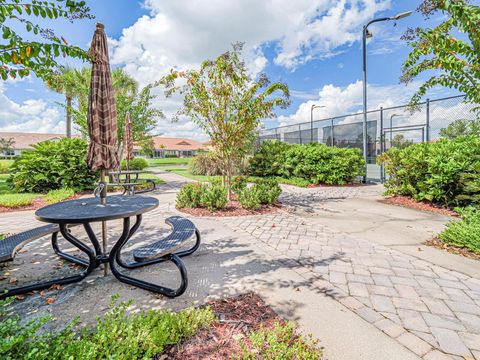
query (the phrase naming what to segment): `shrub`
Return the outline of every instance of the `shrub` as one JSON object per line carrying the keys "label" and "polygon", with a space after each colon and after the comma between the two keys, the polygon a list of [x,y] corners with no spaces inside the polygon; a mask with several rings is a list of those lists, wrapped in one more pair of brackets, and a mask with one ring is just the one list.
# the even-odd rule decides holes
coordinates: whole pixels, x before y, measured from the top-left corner
{"label": "shrub", "polygon": [[255,186],[252,187],[244,189],[241,193],[238,194],[238,200],[244,209],[254,210],[258,210],[260,207],[260,200],[258,188]]}
{"label": "shrub", "polygon": [[282,192],[282,190],[275,179],[266,179],[259,182],[253,187],[256,187],[260,203],[268,205],[276,204]]}
{"label": "shrub", "polygon": [[284,142],[273,140],[271,141],[264,141],[255,152],[254,156],[250,159],[248,171],[250,175],[257,176],[281,176],[283,173],[283,165],[285,161],[285,155],[288,149],[289,149],[293,146]]}
{"label": "shrub", "polygon": [[307,145],[299,145],[293,146],[286,152],[283,172],[286,177],[297,177],[308,180],[311,184],[318,184],[322,183],[332,185],[342,185],[354,182],[356,178],[364,174],[364,160],[360,149],[329,147],[325,145],[316,143],[312,143]]}
{"label": "shrub", "polygon": [[11,160],[0,160],[0,174],[4,174],[8,173],[11,165],[13,161]]}
{"label": "shrub", "polygon": [[[128,168],[130,170],[143,170],[148,167],[148,161],[144,158],[139,157],[133,159],[129,161]],[[127,170],[127,162],[126,160],[122,160],[121,165],[121,169],[123,170]]]}
{"label": "shrub", "polygon": [[213,184],[192,183],[182,186],[182,187],[177,195],[176,202],[177,208],[191,208],[204,207],[212,211],[224,209],[228,201],[227,196],[227,189],[220,184]]}
{"label": "shrub", "polygon": [[268,330],[263,327],[256,331],[252,331],[248,336],[253,348],[252,351],[247,347],[243,339],[241,345],[243,350],[242,359],[291,359],[316,360],[322,358],[322,350],[318,348],[318,341],[316,341],[310,336],[304,337],[297,335],[296,330],[293,324],[289,322],[284,325],[276,322],[273,328]]}
{"label": "shrub", "polygon": [[236,194],[238,194],[245,190],[247,187],[247,180],[245,177],[239,176],[235,178],[234,178],[231,185],[232,191]]}
{"label": "shrub", "polygon": [[447,223],[445,230],[439,234],[439,237],[444,243],[462,248],[468,249],[480,255],[480,210],[471,207],[459,211],[462,217],[461,221],[454,220]]}
{"label": "shrub", "polygon": [[39,195],[37,194],[23,193],[25,194],[6,194],[0,195],[0,207],[14,208],[31,205],[35,199],[39,197]]}
{"label": "shrub", "polygon": [[52,329],[56,327],[49,324],[53,319],[49,316],[41,316],[29,321],[24,321],[17,315],[8,314],[8,306],[12,300],[0,301],[0,304],[0,357],[4,359],[33,359],[37,360],[58,359],[153,359],[160,355],[167,346],[177,344],[181,341],[193,335],[200,329],[209,327],[214,322],[214,314],[210,308],[190,308],[175,313],[165,310],[153,310],[127,315],[127,309],[132,303],[123,302],[117,305],[112,303],[103,318],[99,317],[94,328],[77,329],[78,319],[74,320],[62,330],[57,332],[46,332],[44,326],[48,323]]}
{"label": "shrub", "polygon": [[10,169],[11,175],[9,178],[9,182],[17,192],[32,192],[43,193],[53,190],[63,188],[71,188],[79,190],[92,189],[95,183],[98,179],[98,175],[90,170],[87,165],[85,159],[87,151],[87,142],[78,138],[68,138],[58,141],[50,141],[42,142],[34,146],[33,150],[26,151],[14,161]]}
{"label": "shrub", "polygon": [[201,202],[201,197],[203,190],[204,185],[200,183],[189,183],[182,186],[176,198],[176,204],[177,208],[195,208],[200,206]]}
{"label": "shrub", "polygon": [[70,189],[66,188],[68,189],[62,189],[52,190],[47,193],[44,197],[44,199],[47,203],[51,204],[66,200],[74,196],[75,194],[74,189]]}
{"label": "shrub", "polygon": [[451,207],[480,203],[480,137],[472,136],[454,138],[453,140],[441,139],[432,143],[426,143],[413,145],[405,149],[391,149],[378,159],[384,163],[385,170],[389,177],[386,183],[387,194],[409,196],[418,201],[427,201]]}
{"label": "shrub", "polygon": [[206,153],[199,154],[194,157],[190,163],[190,172],[194,175],[212,176],[217,175],[222,175],[222,170],[221,165],[217,157],[213,153],[210,152]]}
{"label": "shrub", "polygon": [[227,194],[228,192],[226,188],[220,185],[209,184],[211,185],[203,185],[203,191],[201,195],[201,206],[206,208],[211,211],[221,210],[225,208],[228,202],[228,198]]}

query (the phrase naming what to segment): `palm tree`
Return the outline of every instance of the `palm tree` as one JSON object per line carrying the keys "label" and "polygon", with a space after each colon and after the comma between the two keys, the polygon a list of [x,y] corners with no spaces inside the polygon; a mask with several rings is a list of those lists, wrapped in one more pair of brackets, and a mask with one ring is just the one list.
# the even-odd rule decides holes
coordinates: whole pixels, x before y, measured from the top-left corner
{"label": "palm tree", "polygon": [[72,118],[72,105],[74,98],[78,96],[78,90],[77,81],[76,70],[67,66],[61,66],[58,71],[57,74],[45,81],[48,88],[60,94],[65,95],[66,101],[66,134],[67,138],[71,138]]}

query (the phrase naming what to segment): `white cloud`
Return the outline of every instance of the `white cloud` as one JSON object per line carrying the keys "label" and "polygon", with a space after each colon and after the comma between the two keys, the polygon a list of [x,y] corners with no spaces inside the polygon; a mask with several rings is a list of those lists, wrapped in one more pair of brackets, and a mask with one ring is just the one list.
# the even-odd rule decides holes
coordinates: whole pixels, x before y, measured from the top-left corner
{"label": "white cloud", "polygon": [[[330,84],[323,87],[315,98],[305,102],[300,105],[295,113],[287,116],[279,116],[278,121],[281,126],[310,121],[311,107],[313,104],[325,106],[324,108],[315,108],[314,113],[314,119],[323,119],[358,112],[362,110],[363,106],[363,89],[361,81],[357,81],[345,87],[341,87]],[[406,104],[415,90],[418,89],[419,83],[415,82],[408,86],[402,85],[379,86],[373,85],[368,85],[368,109],[384,108]]]}
{"label": "white cloud", "polygon": [[13,101],[4,94],[4,87],[0,81],[0,131],[13,131],[26,132],[49,133],[65,133],[65,122],[62,115],[57,108],[49,106],[45,101],[32,99],[27,100],[20,104]]}

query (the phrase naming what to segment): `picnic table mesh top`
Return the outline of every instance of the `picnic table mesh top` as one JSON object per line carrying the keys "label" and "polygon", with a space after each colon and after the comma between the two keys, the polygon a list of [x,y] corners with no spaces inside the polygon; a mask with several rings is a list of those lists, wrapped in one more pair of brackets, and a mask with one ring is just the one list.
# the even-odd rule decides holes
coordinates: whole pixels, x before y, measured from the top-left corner
{"label": "picnic table mesh top", "polygon": [[119,196],[107,196],[105,205],[100,204],[100,198],[89,198],[66,201],[46,206],[36,211],[35,215],[38,220],[46,222],[63,224],[85,223],[118,219],[138,215],[158,207],[159,202],[156,198],[143,196]]}

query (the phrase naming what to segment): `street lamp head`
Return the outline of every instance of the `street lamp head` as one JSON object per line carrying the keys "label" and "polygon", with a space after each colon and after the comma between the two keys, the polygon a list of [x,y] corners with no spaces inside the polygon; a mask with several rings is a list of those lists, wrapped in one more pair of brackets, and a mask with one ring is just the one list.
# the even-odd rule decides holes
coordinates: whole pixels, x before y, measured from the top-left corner
{"label": "street lamp head", "polygon": [[373,36],[372,32],[367,28],[365,30],[365,35],[367,39],[370,38],[374,37]]}
{"label": "street lamp head", "polygon": [[398,20],[409,16],[412,15],[413,11],[406,11],[408,12],[403,12],[396,15],[392,17],[391,16],[391,20]]}

